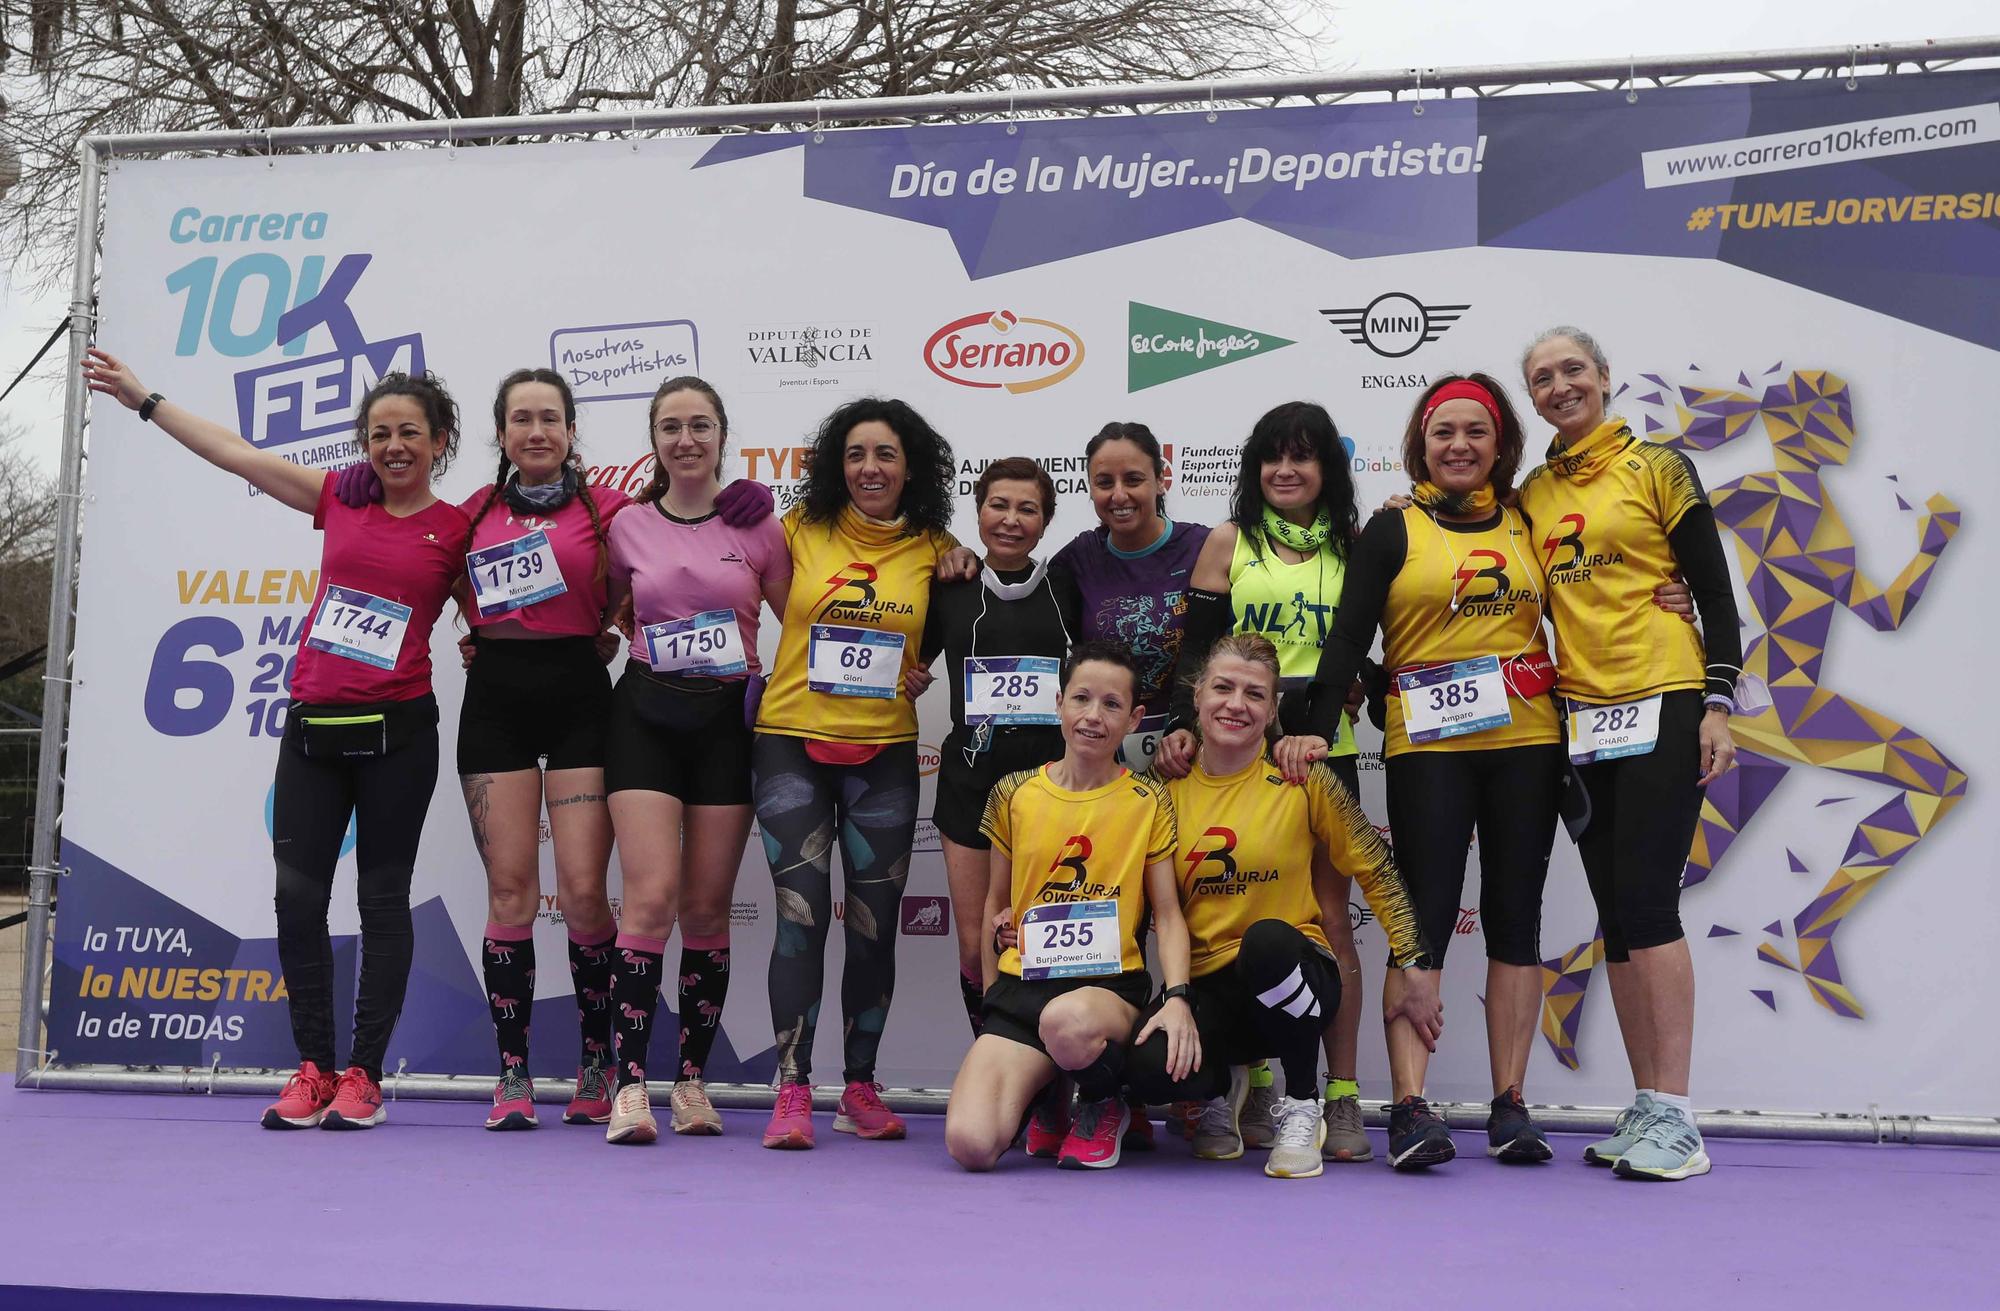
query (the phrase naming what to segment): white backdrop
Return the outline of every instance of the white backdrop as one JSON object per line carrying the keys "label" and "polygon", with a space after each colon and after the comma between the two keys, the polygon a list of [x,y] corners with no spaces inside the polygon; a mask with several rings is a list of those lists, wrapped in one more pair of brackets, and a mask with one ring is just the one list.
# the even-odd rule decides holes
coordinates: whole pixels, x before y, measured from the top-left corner
{"label": "white backdrop", "polygon": [[[296,157],[112,164],[99,337],[152,387],[317,465],[345,463],[354,372],[420,359],[454,386],[468,431],[440,493],[456,501],[491,475],[490,388],[511,367],[553,363],[578,378],[580,443],[599,481],[642,484],[646,395],[668,373],[699,372],[722,390],[733,422],[726,471],[792,489],[805,436],[838,401],[870,392],[907,398],[954,441],[966,490],[985,461],[1023,452],[1049,462],[1062,487],[1045,554],[1094,521],[1082,482],[1082,443],[1108,419],[1145,421],[1173,448],[1172,516],[1205,523],[1223,518],[1237,450],[1258,413],[1291,398],[1320,400],[1350,439],[1364,505],[1406,486],[1395,453],[1415,387],[1441,370],[1483,369],[1513,381],[1522,345],[1554,320],[1589,325],[1607,344],[1627,415],[1675,418],[1642,372],[1676,383],[1763,384],[1773,367],[1835,370],[1852,386],[1855,451],[1827,480],[1867,575],[1886,585],[1915,552],[1923,499],[1947,489],[1966,524],[1911,617],[1891,633],[1836,613],[1821,681],[1926,736],[1979,786],[2000,761],[1990,704],[1967,678],[1993,633],[1978,577],[1995,563],[1980,530],[1997,462],[1964,381],[1992,376],[1992,347],[1894,308],[1870,272],[1855,303],[1814,276],[1755,270],[1726,244],[1671,250],[1716,182],[1661,196],[1640,185],[1638,152],[1603,145],[1604,102],[1554,95],[1535,113],[1574,124],[1569,138],[1478,120],[1480,177],[1448,171],[1365,191],[1288,186],[1063,198],[1095,209],[1038,211],[1023,197],[966,221],[972,197],[894,196],[892,169],[965,147],[1068,159],[1162,147],[1159,124],[1043,123],[1018,144],[990,125],[773,138],[707,161],[713,139]],[[67,864],[51,1045],[67,1061],[263,1066],[293,1061],[278,1002],[243,991],[275,968],[267,815],[286,624],[302,617],[320,544],[306,521],[208,468],[121,408],[95,409],[64,832]],[[1942,821],[1841,926],[1841,975],[1866,1013],[1842,1017],[1755,949],[1797,952],[1796,917],[1839,865],[1855,823],[1891,794],[1885,787],[1799,766],[1683,908],[1700,984],[1695,1094],[1701,1106],[1992,1114],[2000,1062],[1987,1039],[2000,971],[1988,942],[2000,901],[1988,872],[2000,830],[1976,799]],[[491,1042],[475,976],[485,891],[449,762],[461,685],[449,622],[434,635],[445,762],[417,870],[419,969],[391,1058],[427,1070],[485,1070]],[[944,1086],[966,1045],[950,933],[904,938],[881,1075],[892,1086]],[[1238,113],[1202,130],[1228,148],[1374,130],[1472,147],[1473,109],[1362,108]],[[724,1020],[728,1049],[754,1075],[770,1068],[763,970],[771,939],[770,881],[754,838],[736,892],[734,979]],[[1591,978],[1570,1070],[1537,1041],[1529,1100],[1621,1105],[1630,1087],[1600,969]],[[1434,1097],[1486,1098],[1478,929],[1474,916],[1452,945]],[[1008,334],[974,324],[966,339],[1081,343],[1073,372],[1024,368],[953,379],[927,363],[941,328],[1007,311]],[[1560,837],[1544,915],[1543,955],[1551,960],[1592,938],[1594,920],[1573,851]],[[1497,225],[1496,212],[1547,183],[1537,159],[1599,170],[1556,186],[1581,212],[1570,230]],[[537,1072],[573,1064],[566,970],[540,970]],[[1884,233],[1986,287],[2000,260],[1958,228]],[[1708,486],[1772,467],[1772,449],[1756,424],[1740,440],[1696,457]],[[1238,339],[1201,372],[1161,374],[1160,335]],[[276,317],[328,284],[344,306],[286,347]],[[1595,208],[1609,190],[1672,221],[1624,241]],[[943,869],[926,820],[908,894],[943,898]],[[1666,112],[1639,144],[1702,141],[1708,101],[1692,102],[1687,127]],[[1380,1028],[1363,1027],[1364,1094],[1386,1088]],[[332,900],[335,934],[356,932],[350,856]],[[1359,928],[1373,1010],[1384,943],[1372,921]],[[560,916],[547,906],[536,938],[545,966],[562,958]],[[941,741],[949,704],[939,691],[922,704],[923,742]],[[1381,296],[1370,346],[1338,329]],[[1431,234],[1434,210],[1456,203],[1484,217]],[[839,1026],[828,1017],[815,1063],[837,1070]],[[1362,800],[1381,819],[1380,771],[1368,761]],[[1318,230],[1297,231],[1288,204],[1323,207]],[[1838,168],[1822,168],[1792,189],[1824,196]],[[1814,111],[1841,121],[1880,111],[1850,101]],[[1968,171],[1996,147],[1947,152]],[[835,933],[826,1004],[837,1005]],[[1461,904],[1477,907],[1476,859]],[[955,527],[974,539],[968,495]]]}

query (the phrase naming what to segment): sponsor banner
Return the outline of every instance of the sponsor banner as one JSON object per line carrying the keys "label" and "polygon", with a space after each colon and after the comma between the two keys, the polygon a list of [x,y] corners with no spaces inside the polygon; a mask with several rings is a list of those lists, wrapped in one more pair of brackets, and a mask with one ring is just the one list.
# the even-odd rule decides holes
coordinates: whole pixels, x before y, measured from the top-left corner
{"label": "sponsor banner", "polygon": [[[1747,654],[1775,704],[1735,722],[1744,765],[1710,788],[1683,880],[1682,919],[1700,982],[1697,1100],[1737,1106],[1992,1115],[2000,1055],[1976,1042],[2000,967],[1981,937],[2000,909],[1981,854],[2000,844],[2000,819],[1960,803],[2000,770],[2000,749],[1952,680],[1926,677],[1994,644],[1978,583],[1996,562],[1984,533],[2000,459],[1975,426],[1940,420],[1939,400],[1994,372],[2000,271],[2000,72],[1669,89],[1625,97],[1583,93],[1381,104],[978,124],[459,150],[446,170],[429,151],[110,163],[99,338],[164,393],[302,465],[329,469],[356,459],[354,400],[387,370],[432,369],[453,387],[466,431],[439,494],[460,501],[494,476],[490,388],[513,367],[549,365],[577,391],[579,444],[593,484],[637,495],[655,479],[646,403],[664,378],[698,372],[728,403],[724,476],[766,482],[785,506],[802,494],[813,432],[836,404],[868,394],[904,398],[952,441],[957,535],[976,541],[972,485],[993,459],[1024,454],[1049,471],[1058,499],[1043,554],[1095,525],[1084,443],[1109,421],[1144,421],[1161,437],[1172,518],[1211,525],[1229,516],[1245,437],[1272,406],[1310,399],[1332,412],[1364,514],[1407,485],[1400,449],[1414,396],[1443,374],[1483,370],[1508,386],[1535,462],[1548,435],[1516,381],[1523,346],[1557,320],[1588,327],[1610,352],[1614,410],[1694,462],[1727,540]],[[61,1061],[272,1068],[294,1063],[275,948],[268,806],[300,630],[317,590],[320,540],[308,521],[209,468],[124,410],[98,405],[85,520],[52,1032]],[[413,880],[418,965],[389,1059],[410,1069],[483,1074],[495,1065],[478,960],[486,887],[450,772],[434,793]],[[1536,1099],[1611,1106],[1630,1093],[1593,912],[1573,847],[1558,837],[1540,924],[1545,998],[1530,1078]],[[899,918],[899,988],[880,1054],[886,1084],[947,1087],[967,1044],[941,838],[921,821]],[[752,836],[730,904],[735,970],[714,1077],[768,1078],[775,1059],[762,969],[777,926],[761,838]],[[1430,1070],[1438,1097],[1487,1096],[1476,916],[1461,912],[1444,984],[1452,1024]],[[576,1005],[564,970],[537,974],[534,1072],[574,1069]],[[349,839],[331,905],[341,1015],[349,1013],[357,931]],[[431,638],[447,753],[464,684],[449,620]],[[837,1069],[840,931],[832,931],[817,1065]],[[544,842],[538,955],[564,959],[551,844]],[[1379,732],[1362,722],[1361,802],[1385,818]],[[1608,548],[1538,524],[1557,570]],[[936,687],[919,702],[921,743],[944,741],[950,698]],[[1363,1025],[1361,1078],[1378,1093],[1387,1068],[1379,1026]],[[1357,893],[1348,925],[1370,961],[1387,947]],[[939,751],[920,745],[917,813],[935,806]],[[522,209],[521,178],[590,206]],[[1479,903],[1476,842],[1461,903]],[[436,205],[400,204],[418,179]]]}

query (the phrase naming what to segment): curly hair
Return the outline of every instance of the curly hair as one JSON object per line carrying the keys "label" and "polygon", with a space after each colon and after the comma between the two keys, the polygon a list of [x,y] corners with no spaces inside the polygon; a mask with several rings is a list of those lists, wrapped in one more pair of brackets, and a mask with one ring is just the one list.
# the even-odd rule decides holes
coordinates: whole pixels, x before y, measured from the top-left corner
{"label": "curly hair", "polygon": [[1317,462],[1322,475],[1318,506],[1329,514],[1333,525],[1329,544],[1337,555],[1346,558],[1350,544],[1360,531],[1355,485],[1337,426],[1327,410],[1314,402],[1296,401],[1276,406],[1258,419],[1245,443],[1229,518],[1261,556],[1264,535],[1263,514],[1266,505],[1261,482],[1263,464],[1285,456]]}
{"label": "curly hair", "polygon": [[955,461],[951,445],[915,409],[900,399],[867,397],[841,405],[822,422],[811,444],[802,502],[806,522],[831,523],[851,499],[845,476],[845,445],[852,430],[865,422],[883,422],[894,432],[902,444],[907,474],[899,505],[908,537],[946,529],[952,517]]}
{"label": "curly hair", "polygon": [[409,397],[418,403],[433,434],[445,434],[445,449],[435,457],[428,476],[434,482],[444,474],[457,450],[460,427],[458,407],[441,378],[429,371],[414,375],[397,371],[385,374],[368,389],[357,408],[354,423],[356,445],[364,457],[367,453],[370,411],[378,401],[391,396]]}

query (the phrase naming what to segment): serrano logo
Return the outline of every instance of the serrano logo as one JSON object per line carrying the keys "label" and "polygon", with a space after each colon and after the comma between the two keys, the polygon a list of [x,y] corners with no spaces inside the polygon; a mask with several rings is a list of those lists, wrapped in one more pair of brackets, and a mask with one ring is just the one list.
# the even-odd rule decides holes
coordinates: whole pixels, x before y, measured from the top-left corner
{"label": "serrano logo", "polygon": [[865,608],[874,606],[876,598],[873,584],[878,575],[874,566],[864,562],[848,562],[827,579],[828,589],[811,609],[816,612],[822,611],[834,594],[844,588],[856,588],[860,593],[859,599],[843,599],[842,604]]}
{"label": "serrano logo", "polygon": [[[1559,531],[1551,533],[1544,541],[1543,548],[1548,571],[1552,573],[1565,572],[1574,568],[1581,562],[1584,552],[1583,533],[1587,523],[1583,515],[1573,512],[1563,515],[1558,522],[1558,530],[1566,526],[1570,531],[1566,534]],[[1559,564],[1555,562],[1555,552],[1560,547],[1567,547],[1572,552],[1567,560]]]}
{"label": "serrano logo", "polygon": [[1324,309],[1320,313],[1354,344],[1364,346],[1383,358],[1401,358],[1438,339],[1470,308],[1469,304],[1427,306],[1408,293],[1394,292],[1380,295],[1362,308]]}
{"label": "serrano logo", "polygon": [[1044,894],[1051,893],[1074,892],[1081,889],[1088,877],[1086,863],[1092,852],[1092,844],[1087,835],[1071,835],[1066,841],[1060,853],[1049,869],[1051,876],[1059,869],[1068,869],[1074,872],[1070,880],[1060,883],[1052,881],[1044,886]]}
{"label": "serrano logo", "polygon": [[1217,826],[1208,828],[1195,842],[1186,858],[1191,876],[1203,865],[1212,862],[1220,867],[1219,872],[1195,877],[1191,888],[1195,893],[1225,884],[1238,872],[1234,854],[1237,838],[1232,829]]}
{"label": "serrano logo", "polygon": [[924,362],[934,374],[955,384],[982,389],[1003,389],[1014,394],[1040,390],[1067,379],[1079,368],[1084,356],[1084,341],[1070,328],[1049,320],[1021,317],[1006,309],[974,314],[948,324],[936,331],[924,345]]}

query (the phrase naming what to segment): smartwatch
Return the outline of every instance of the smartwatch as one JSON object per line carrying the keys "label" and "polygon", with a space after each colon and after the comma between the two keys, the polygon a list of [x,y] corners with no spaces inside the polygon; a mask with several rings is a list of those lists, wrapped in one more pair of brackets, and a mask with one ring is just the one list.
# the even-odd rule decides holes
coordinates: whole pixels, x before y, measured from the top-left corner
{"label": "smartwatch", "polygon": [[1165,988],[1161,997],[1162,1003],[1177,999],[1187,1000],[1191,1006],[1191,990],[1188,984],[1183,983]]}
{"label": "smartwatch", "polygon": [[157,406],[164,398],[159,392],[153,392],[148,395],[138,408],[137,413],[142,422],[150,422],[154,411]]}

